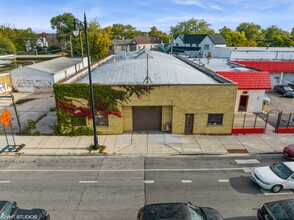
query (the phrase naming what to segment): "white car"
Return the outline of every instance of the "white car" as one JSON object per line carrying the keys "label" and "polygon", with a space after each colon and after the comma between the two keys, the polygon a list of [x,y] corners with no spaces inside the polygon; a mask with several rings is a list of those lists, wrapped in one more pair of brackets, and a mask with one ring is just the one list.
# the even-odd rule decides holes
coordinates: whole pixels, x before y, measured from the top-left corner
{"label": "white car", "polygon": [[275,164],[271,166],[267,166],[255,168],[252,172],[252,174],[251,179],[261,187],[265,189],[270,190],[275,193],[279,192],[283,189],[294,189],[294,162],[282,162],[284,163]]}

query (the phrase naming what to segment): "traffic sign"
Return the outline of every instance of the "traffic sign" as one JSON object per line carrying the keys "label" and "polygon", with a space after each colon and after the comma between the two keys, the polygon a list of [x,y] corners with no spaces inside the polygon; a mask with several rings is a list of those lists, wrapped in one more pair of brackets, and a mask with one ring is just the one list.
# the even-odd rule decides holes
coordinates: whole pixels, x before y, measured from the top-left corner
{"label": "traffic sign", "polygon": [[11,119],[11,113],[6,109],[4,109],[4,110],[1,117],[0,123],[1,123],[6,126],[9,126]]}

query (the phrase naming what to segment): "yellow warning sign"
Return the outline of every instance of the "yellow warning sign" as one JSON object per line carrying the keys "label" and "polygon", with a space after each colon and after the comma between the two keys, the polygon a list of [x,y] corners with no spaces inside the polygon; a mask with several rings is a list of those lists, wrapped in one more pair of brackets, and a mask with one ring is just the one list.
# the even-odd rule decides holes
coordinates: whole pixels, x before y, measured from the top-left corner
{"label": "yellow warning sign", "polygon": [[11,113],[6,109],[4,109],[4,110],[1,117],[0,123],[1,123],[6,126],[9,126],[11,119]]}

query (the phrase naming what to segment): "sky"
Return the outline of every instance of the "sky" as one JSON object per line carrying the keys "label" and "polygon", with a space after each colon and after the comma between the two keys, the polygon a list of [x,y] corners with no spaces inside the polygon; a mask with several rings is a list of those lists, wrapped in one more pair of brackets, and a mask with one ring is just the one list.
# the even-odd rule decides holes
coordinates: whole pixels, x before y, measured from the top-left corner
{"label": "sky", "polygon": [[43,32],[50,33],[56,32],[51,27],[50,22],[51,18],[67,12],[71,13],[81,21],[83,18],[83,13],[86,12],[88,21],[96,20],[102,27],[106,27],[116,23],[125,24],[129,24],[141,31],[150,31],[151,26],[156,26],[158,30],[169,33],[170,27],[178,24],[178,22],[186,21],[192,18],[197,19],[204,19],[207,23],[211,24],[210,28],[214,29],[216,33],[225,26],[234,30],[241,22],[248,22],[260,25],[263,29],[275,25],[284,30],[291,31],[294,26],[294,0],[44,0],[0,0],[0,25],[7,25],[22,29],[32,28],[34,32],[39,33]]}

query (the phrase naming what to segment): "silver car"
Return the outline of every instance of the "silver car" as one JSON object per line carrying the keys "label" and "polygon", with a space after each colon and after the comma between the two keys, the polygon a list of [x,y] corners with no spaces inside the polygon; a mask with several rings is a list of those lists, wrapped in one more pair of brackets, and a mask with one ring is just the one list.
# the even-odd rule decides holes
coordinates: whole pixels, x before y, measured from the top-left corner
{"label": "silver car", "polygon": [[282,162],[284,163],[275,164],[271,166],[267,166],[255,168],[252,172],[252,174],[251,179],[261,187],[265,189],[270,190],[275,193],[279,192],[283,189],[294,189],[294,162]]}

